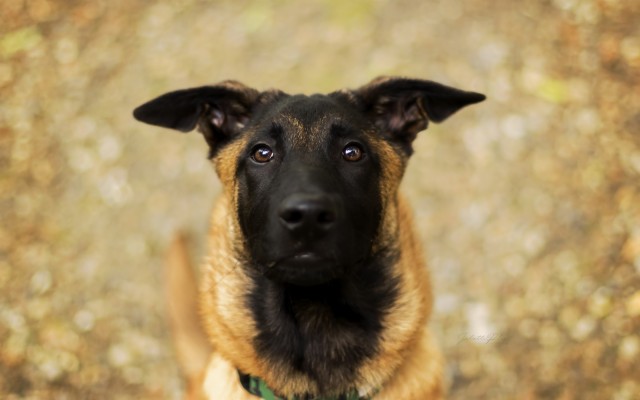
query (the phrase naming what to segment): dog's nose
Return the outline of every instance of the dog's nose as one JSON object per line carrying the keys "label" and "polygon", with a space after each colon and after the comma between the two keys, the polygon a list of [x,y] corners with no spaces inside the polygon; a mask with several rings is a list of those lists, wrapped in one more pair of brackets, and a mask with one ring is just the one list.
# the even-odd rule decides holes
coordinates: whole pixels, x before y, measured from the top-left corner
{"label": "dog's nose", "polygon": [[334,226],[337,219],[337,211],[336,206],[330,197],[324,194],[294,194],[286,198],[282,203],[279,210],[280,221],[287,229],[293,233],[316,233],[325,232],[329,230]]}

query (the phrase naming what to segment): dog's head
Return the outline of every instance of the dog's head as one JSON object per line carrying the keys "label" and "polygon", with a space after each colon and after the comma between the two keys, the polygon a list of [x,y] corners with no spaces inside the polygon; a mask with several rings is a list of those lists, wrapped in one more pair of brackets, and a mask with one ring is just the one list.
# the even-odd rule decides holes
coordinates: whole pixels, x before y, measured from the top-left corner
{"label": "dog's head", "polygon": [[261,92],[230,80],[219,84],[167,93],[137,108],[133,115],[140,121],[185,132],[198,128],[208,143],[218,174],[237,205],[236,224],[242,231],[249,264],[272,280],[301,286],[321,284],[341,277],[353,266],[365,261],[380,242],[382,223],[388,200],[394,198],[416,135],[427,127],[429,121],[441,122],[463,107],[484,100],[484,95],[459,90],[430,81],[396,78],[380,78],[359,89],[338,91],[327,95],[289,95],[277,90]]}

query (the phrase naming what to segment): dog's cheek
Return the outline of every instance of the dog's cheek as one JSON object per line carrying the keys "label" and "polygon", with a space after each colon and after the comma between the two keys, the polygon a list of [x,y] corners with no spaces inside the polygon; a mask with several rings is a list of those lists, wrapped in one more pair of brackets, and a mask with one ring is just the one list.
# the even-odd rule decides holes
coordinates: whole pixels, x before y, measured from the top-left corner
{"label": "dog's cheek", "polygon": [[397,191],[405,171],[409,157],[405,153],[400,151],[394,146],[390,144],[387,140],[379,138],[375,138],[377,152],[377,156],[381,161],[380,193],[383,199],[392,199],[396,197]]}
{"label": "dog's cheek", "polygon": [[247,256],[253,261],[259,263],[265,261],[268,257],[267,253],[270,246],[269,240],[270,236],[268,228],[271,222],[269,218],[271,208],[270,203],[274,200],[269,196],[268,185],[264,182],[257,182],[261,179],[252,176],[245,167],[238,168],[237,180],[237,187],[236,216],[243,234],[249,253]]}
{"label": "dog's cheek", "polygon": [[236,175],[238,170],[241,156],[243,151],[246,146],[246,140],[237,140],[222,147],[213,159],[214,168],[222,184],[224,189],[233,193],[235,190],[237,183]]}
{"label": "dog's cheek", "polygon": [[[350,173],[346,179],[343,188],[345,204],[345,215],[349,217],[344,220],[346,228],[339,234],[343,236],[340,241],[344,246],[339,243],[337,245],[351,253],[348,258],[357,258],[350,261],[357,261],[371,253],[373,243],[380,225],[383,206],[383,200],[379,190],[382,176],[380,167],[377,162],[357,173]],[[345,245],[350,242],[350,246]]]}
{"label": "dog's cheek", "polygon": [[385,139],[376,134],[370,137],[376,152],[375,157],[378,161],[379,169],[379,175],[376,185],[376,193],[379,197],[380,201],[379,216],[379,222],[372,246],[373,254],[387,247],[391,244],[398,233],[397,214],[397,207],[399,187],[407,165],[408,157]]}

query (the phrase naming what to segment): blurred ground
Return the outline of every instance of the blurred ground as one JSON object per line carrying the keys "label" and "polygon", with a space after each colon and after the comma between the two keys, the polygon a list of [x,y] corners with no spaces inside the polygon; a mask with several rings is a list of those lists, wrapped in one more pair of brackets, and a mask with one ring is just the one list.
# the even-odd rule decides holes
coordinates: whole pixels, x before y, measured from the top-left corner
{"label": "blurred ground", "polygon": [[206,148],[199,135],[181,135],[135,123],[129,114],[136,105],[166,91],[234,78],[259,88],[278,87],[291,92],[313,92],[360,85],[383,73],[426,78],[487,94],[489,100],[420,135],[404,188],[413,204],[432,268],[438,298],[432,325],[446,351],[451,399],[639,399],[640,391],[640,2],[607,0],[497,1],[215,1],[178,0],[161,2],[105,1],[0,0],[0,397],[11,399],[103,399],[176,398],[181,389],[164,320],[161,275],[162,254],[174,230],[186,228],[200,239],[206,230],[211,201],[220,186],[206,160]]}

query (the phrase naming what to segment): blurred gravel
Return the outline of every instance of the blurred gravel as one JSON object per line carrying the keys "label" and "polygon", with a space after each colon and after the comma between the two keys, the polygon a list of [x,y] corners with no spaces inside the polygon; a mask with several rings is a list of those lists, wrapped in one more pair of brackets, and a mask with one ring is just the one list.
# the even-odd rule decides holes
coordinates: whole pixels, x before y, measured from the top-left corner
{"label": "blurred gravel", "polygon": [[[104,399],[177,398],[182,391],[165,323],[161,273],[163,252],[176,229],[187,229],[202,240],[218,182],[206,160],[205,144],[197,134],[181,135],[135,123],[130,115],[134,106],[166,91],[234,78],[259,88],[278,87],[291,92],[313,92],[360,85],[381,74],[421,77],[488,94],[489,100],[420,135],[404,187],[413,205],[433,272],[437,300],[432,325],[445,349],[451,399],[640,399],[640,2],[619,0],[487,1],[215,1],[177,0],[160,2],[104,1],[0,0],[0,396],[4,399]],[[194,254],[203,254],[200,240]]]}

